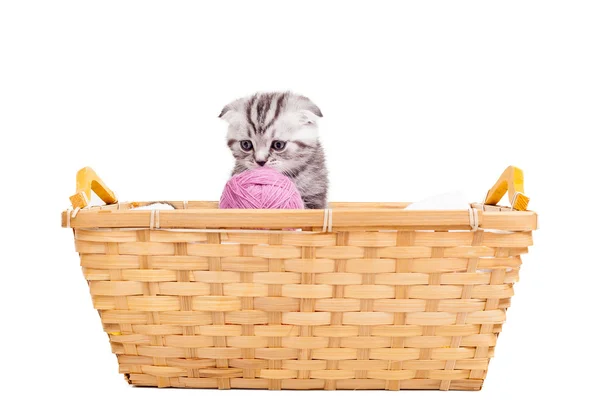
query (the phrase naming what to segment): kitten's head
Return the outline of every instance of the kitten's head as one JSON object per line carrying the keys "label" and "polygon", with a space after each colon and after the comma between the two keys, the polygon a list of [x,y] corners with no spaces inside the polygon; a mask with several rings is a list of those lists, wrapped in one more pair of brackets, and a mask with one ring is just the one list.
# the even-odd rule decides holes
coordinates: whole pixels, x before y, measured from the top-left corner
{"label": "kitten's head", "polygon": [[301,170],[314,152],[319,146],[317,121],[322,115],[320,109],[306,97],[297,95],[289,92],[283,93],[258,93],[254,95],[236,100],[224,107],[219,117],[225,120],[229,123],[227,142],[239,166],[245,169],[252,169],[264,165],[275,169],[287,175],[293,176],[297,171]]}

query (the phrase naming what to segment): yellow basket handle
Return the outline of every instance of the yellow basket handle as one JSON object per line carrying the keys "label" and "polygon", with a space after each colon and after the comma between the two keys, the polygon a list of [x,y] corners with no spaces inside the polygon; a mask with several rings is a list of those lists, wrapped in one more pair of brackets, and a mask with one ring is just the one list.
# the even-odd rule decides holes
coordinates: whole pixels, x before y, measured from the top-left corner
{"label": "yellow basket handle", "polygon": [[110,190],[102,180],[101,180],[93,169],[89,167],[86,167],[79,170],[76,177],[77,185],[77,193],[69,197],[73,208],[82,208],[87,207],[90,203],[92,191],[98,195],[102,201],[103,201],[107,204],[117,203],[117,198],[114,192]]}
{"label": "yellow basket handle", "polygon": [[509,166],[503,173],[496,183],[488,192],[484,201],[484,205],[496,205],[508,190],[509,200],[510,198],[512,210],[526,211],[530,198],[524,195],[524,186],[523,171],[515,166]]}

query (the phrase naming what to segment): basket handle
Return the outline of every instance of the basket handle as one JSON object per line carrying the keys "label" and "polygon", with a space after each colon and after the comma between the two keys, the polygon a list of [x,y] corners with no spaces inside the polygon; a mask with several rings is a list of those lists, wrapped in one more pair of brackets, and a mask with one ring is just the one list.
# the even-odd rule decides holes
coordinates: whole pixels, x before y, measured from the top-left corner
{"label": "basket handle", "polygon": [[76,178],[77,193],[71,196],[70,199],[73,208],[84,208],[89,205],[92,191],[98,195],[102,201],[103,201],[107,204],[117,203],[117,198],[114,192],[109,189],[92,168],[88,167],[84,167],[78,171]]}
{"label": "basket handle", "polygon": [[509,199],[511,199],[511,206],[513,210],[526,211],[530,199],[524,193],[524,186],[523,171],[515,166],[509,166],[503,173],[495,184],[488,192],[484,201],[484,205],[496,205],[508,190]]}

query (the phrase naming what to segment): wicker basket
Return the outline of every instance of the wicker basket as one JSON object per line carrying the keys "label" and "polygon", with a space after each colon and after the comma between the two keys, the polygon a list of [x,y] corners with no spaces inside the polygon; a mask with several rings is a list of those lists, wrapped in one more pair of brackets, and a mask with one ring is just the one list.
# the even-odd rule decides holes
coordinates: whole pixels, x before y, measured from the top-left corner
{"label": "wicker basket", "polygon": [[473,204],[471,210],[445,211],[405,211],[406,203],[333,203],[330,210],[218,210],[216,202],[172,202],[176,211],[134,211],[129,202],[62,213],[62,225],[73,229],[83,272],[120,369],[129,383],[142,386],[201,388],[320,389],[407,389],[480,390],[507,311],[521,264],[520,254],[526,253],[538,220],[534,212]]}

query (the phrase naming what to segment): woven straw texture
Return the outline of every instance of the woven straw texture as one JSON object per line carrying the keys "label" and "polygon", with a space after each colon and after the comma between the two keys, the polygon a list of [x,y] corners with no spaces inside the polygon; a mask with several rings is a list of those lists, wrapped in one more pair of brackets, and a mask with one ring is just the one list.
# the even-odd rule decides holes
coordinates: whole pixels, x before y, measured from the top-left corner
{"label": "woven straw texture", "polygon": [[[73,228],[83,272],[113,351],[128,382],[141,386],[200,388],[321,389],[407,389],[480,390],[505,318],[521,263],[520,255],[527,252],[537,221],[536,213],[511,211],[505,208],[473,205],[479,219],[475,231],[468,211],[427,212],[403,210],[405,203],[369,204],[336,203],[333,207],[331,232],[322,232],[324,210],[215,210],[216,202],[173,202],[178,209],[154,215],[149,211],[130,211],[131,204],[88,208],[77,213],[63,212],[63,226]],[[313,232],[297,233],[291,227]]]}

